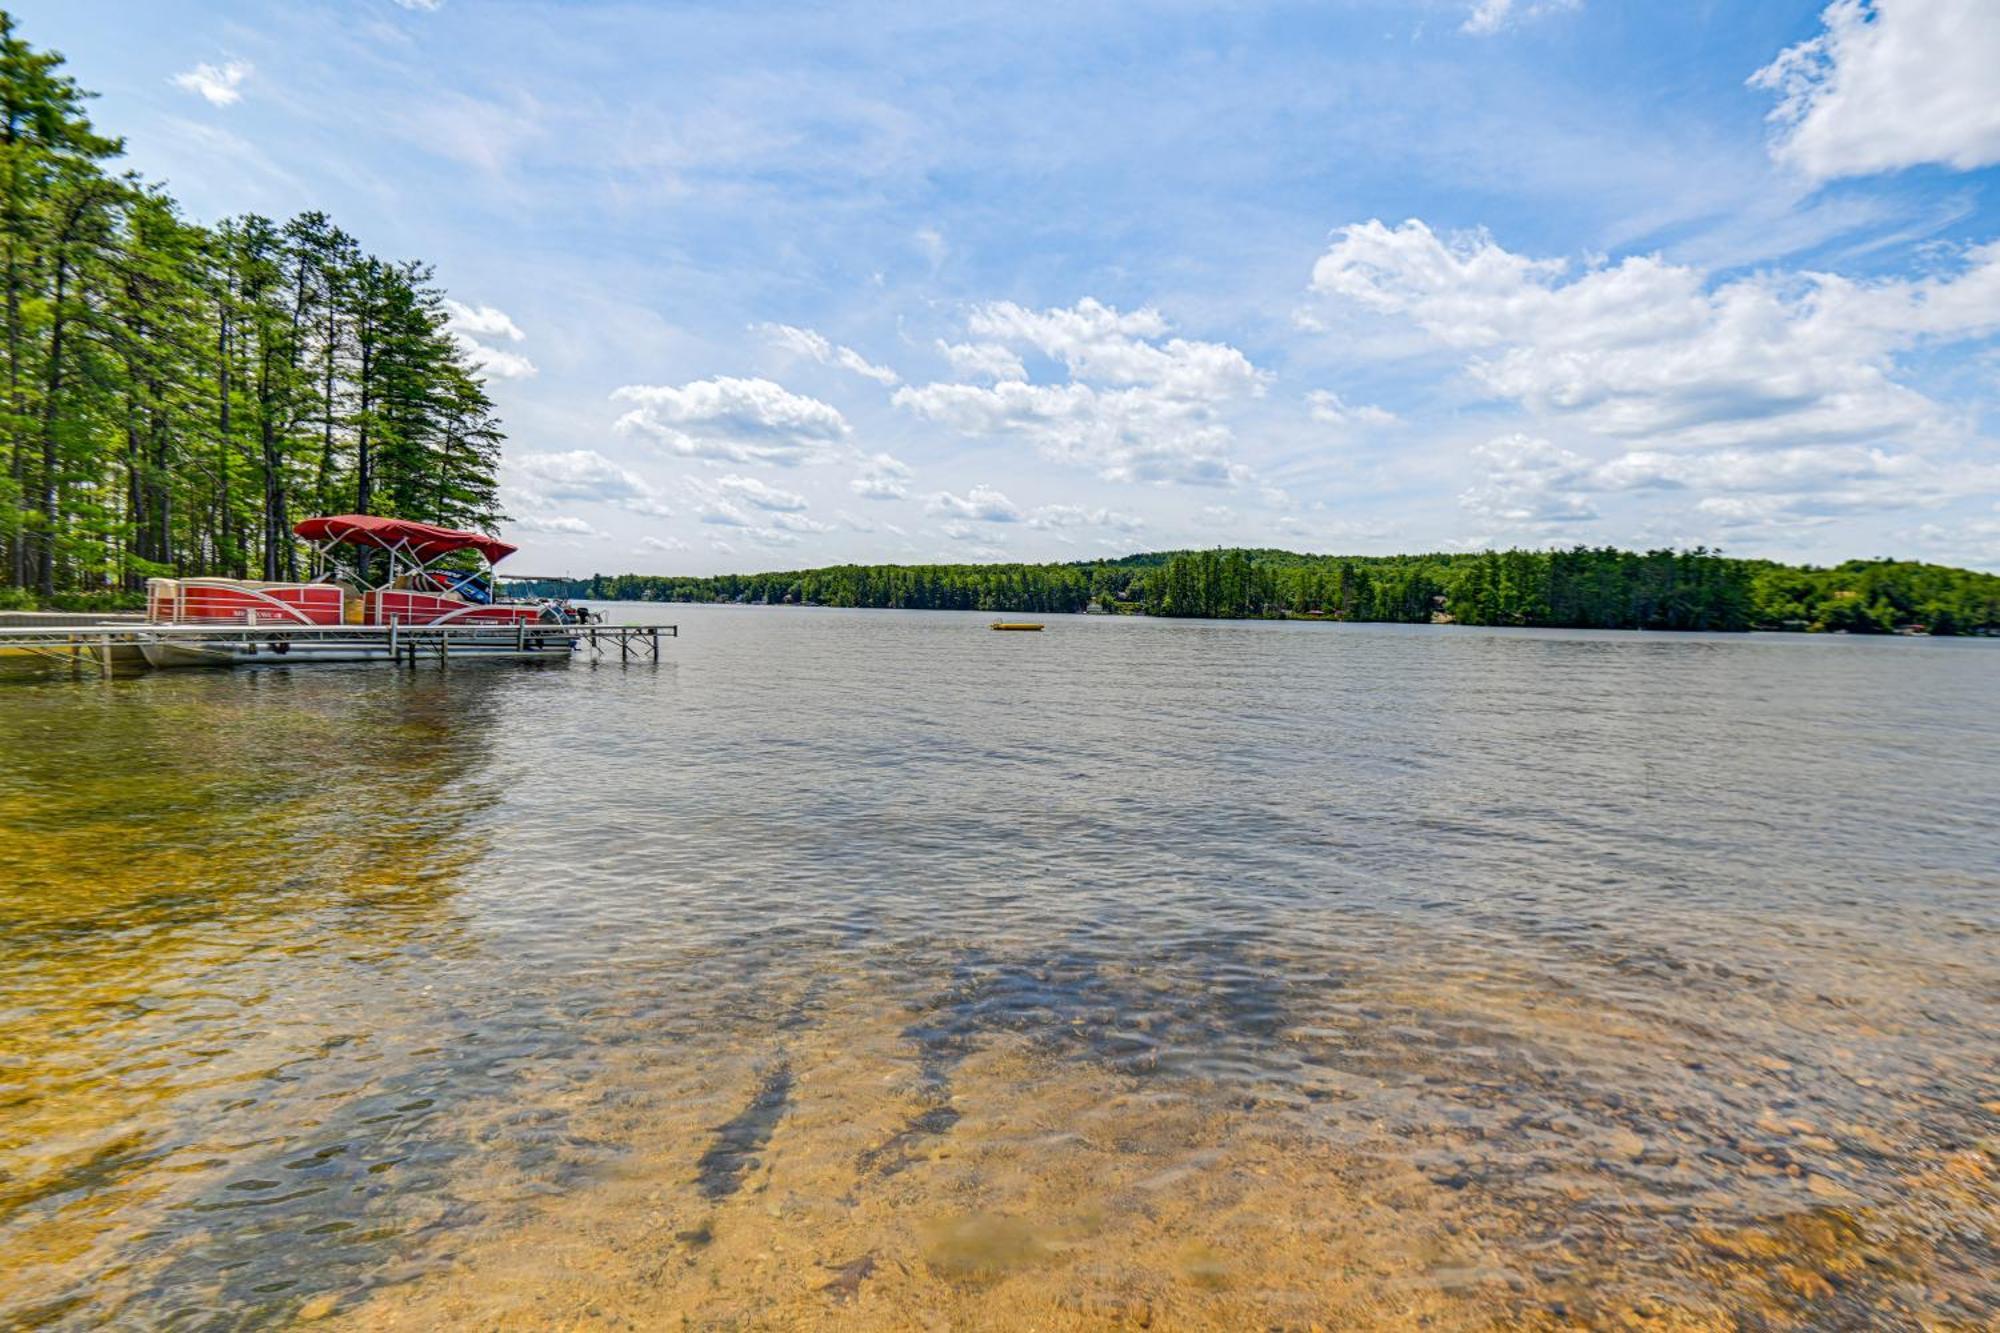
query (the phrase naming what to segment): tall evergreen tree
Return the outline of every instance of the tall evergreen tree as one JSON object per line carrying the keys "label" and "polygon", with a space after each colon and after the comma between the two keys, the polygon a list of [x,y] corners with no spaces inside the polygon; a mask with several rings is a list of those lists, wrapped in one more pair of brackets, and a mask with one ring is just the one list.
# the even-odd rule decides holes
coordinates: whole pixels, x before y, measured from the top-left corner
{"label": "tall evergreen tree", "polygon": [[442,294],[426,265],[373,258],[321,212],[279,222],[253,214],[206,228],[185,220],[164,191],[110,170],[123,144],[96,131],[84,110],[88,97],[64,71],[61,56],[32,48],[0,11],[0,335],[6,361],[0,392],[0,597],[136,589],[146,576],[169,572],[296,578],[302,554],[290,526],[306,510],[379,512],[490,530],[499,518],[495,477],[503,434],[476,367],[446,326]]}

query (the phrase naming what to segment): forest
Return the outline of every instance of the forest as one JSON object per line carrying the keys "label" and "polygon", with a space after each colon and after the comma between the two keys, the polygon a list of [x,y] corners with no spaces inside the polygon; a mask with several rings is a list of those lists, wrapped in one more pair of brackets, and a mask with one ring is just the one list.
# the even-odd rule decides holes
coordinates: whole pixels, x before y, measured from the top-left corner
{"label": "forest", "polygon": [[2000,576],[1912,562],[1871,559],[1818,569],[1731,558],[1707,550],[1635,552],[1581,546],[1565,550],[1517,550],[1382,557],[1304,555],[1269,549],[1173,551],[1096,562],[971,565],[845,565],[818,569],[706,577],[622,575],[518,585],[523,592],[590,599],[1059,613],[1100,611],[1174,617],[1259,618],[1664,630],[1787,630],[1881,634],[1918,630],[1939,635],[2000,632]]}
{"label": "forest", "polygon": [[0,10],[0,327],[6,365],[0,391],[0,607],[39,604],[100,607],[131,600],[147,576],[178,573],[289,579],[299,576],[302,549],[290,531],[296,518],[323,512],[381,513],[491,531],[499,519],[495,475],[503,436],[474,359],[448,329],[444,295],[426,264],[382,259],[318,211],[279,221],[251,214],[207,225],[188,218],[165,190],[116,167],[124,145],[90,122],[87,93],[64,71],[61,55],[31,47]]}

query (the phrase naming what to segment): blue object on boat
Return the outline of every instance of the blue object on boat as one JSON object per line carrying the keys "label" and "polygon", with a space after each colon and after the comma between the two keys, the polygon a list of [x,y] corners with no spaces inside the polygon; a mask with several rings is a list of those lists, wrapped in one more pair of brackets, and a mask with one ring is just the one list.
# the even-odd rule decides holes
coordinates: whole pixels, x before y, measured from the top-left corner
{"label": "blue object on boat", "polygon": [[475,573],[455,571],[432,571],[446,582],[449,590],[456,593],[468,601],[478,604],[490,604],[492,600],[491,592]]}

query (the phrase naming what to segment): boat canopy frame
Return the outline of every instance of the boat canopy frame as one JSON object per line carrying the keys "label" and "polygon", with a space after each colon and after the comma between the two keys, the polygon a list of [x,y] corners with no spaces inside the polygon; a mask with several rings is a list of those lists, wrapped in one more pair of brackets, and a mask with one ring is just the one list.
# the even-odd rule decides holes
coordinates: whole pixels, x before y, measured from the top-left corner
{"label": "boat canopy frame", "polygon": [[[485,567],[490,585],[495,577],[494,565],[518,549],[487,534],[374,515],[349,515],[308,518],[294,525],[294,533],[308,542],[314,554],[313,577],[316,582],[330,573],[346,576],[366,592],[390,588],[398,577],[417,578],[451,556],[467,550],[477,553]],[[342,548],[384,551],[388,557],[381,581],[371,582],[358,567],[338,558]]]}

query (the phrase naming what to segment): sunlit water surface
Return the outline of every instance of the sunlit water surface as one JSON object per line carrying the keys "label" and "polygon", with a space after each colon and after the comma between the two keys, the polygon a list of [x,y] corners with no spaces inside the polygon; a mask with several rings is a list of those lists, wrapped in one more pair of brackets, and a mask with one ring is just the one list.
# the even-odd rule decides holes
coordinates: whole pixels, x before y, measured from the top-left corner
{"label": "sunlit water surface", "polygon": [[662,666],[489,664],[0,679],[0,1325],[250,1327],[304,1317],[360,1327],[599,1325],[1154,1326],[1558,1325],[1983,1327],[2000,1317],[2000,897],[2000,643],[1592,634],[1053,618],[1042,635],[995,634],[967,615],[685,607]]}

